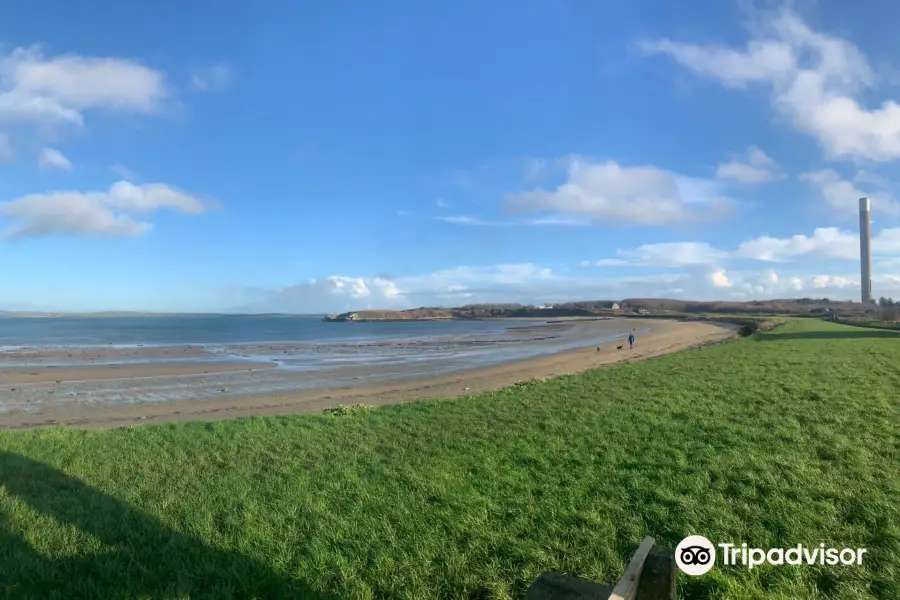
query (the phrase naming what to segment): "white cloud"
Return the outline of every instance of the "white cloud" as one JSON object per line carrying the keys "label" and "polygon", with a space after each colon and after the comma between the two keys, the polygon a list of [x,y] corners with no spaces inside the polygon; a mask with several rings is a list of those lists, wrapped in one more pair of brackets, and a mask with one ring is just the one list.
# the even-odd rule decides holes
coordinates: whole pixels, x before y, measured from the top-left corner
{"label": "white cloud", "polygon": [[772,262],[783,262],[803,256],[808,256],[824,258],[859,259],[859,236],[855,234],[831,227],[815,229],[812,237],[800,234],[787,238],[778,238],[767,236],[761,236],[741,243],[735,253],[735,257]]}
{"label": "white cloud", "polygon": [[[833,227],[815,228],[812,235],[799,234],[782,238],[763,235],[742,242],[733,251],[716,248],[705,242],[673,242],[642,245],[630,250],[618,250],[615,257],[581,262],[581,266],[617,266],[671,268],[676,267],[711,266],[735,259],[777,263],[784,263],[804,259],[859,260],[859,235],[857,231],[848,231]],[[872,237],[872,253],[874,258],[883,262],[895,258],[900,259],[900,228],[884,228]]]}
{"label": "white cloud", "polygon": [[[781,276],[775,270],[728,272],[720,269],[713,272],[710,277],[712,285],[720,291],[719,299],[746,300],[755,299],[794,298],[806,296],[827,297],[834,299],[856,299],[860,280],[851,276],[815,274],[793,275]],[[893,281],[888,277],[875,277],[872,283],[877,283],[879,290],[885,289],[900,290],[900,279]]]}
{"label": "white cloud", "polygon": [[38,164],[41,168],[48,169],[55,169],[65,171],[72,171],[72,163],[58,150],[50,148],[43,148],[40,152],[38,158]]}
{"label": "white cloud", "polygon": [[732,282],[726,274],[724,269],[719,268],[712,271],[709,275],[709,280],[715,288],[728,288],[732,286]]}
{"label": "white cloud", "polygon": [[628,222],[646,225],[662,225],[680,221],[706,219],[725,214],[730,205],[728,200],[719,195],[715,182],[680,176],[665,170],[650,166],[626,167],[612,161],[600,162],[589,162],[577,157],[570,160],[566,182],[551,191],[539,189],[508,196],[503,204],[508,211],[523,213],[547,213],[587,218],[595,222]]}
{"label": "white cloud", "polygon": [[335,276],[331,276],[319,281],[313,279],[313,285],[322,285],[330,294],[345,295],[355,299],[368,298],[374,296],[390,299],[397,297],[399,293],[396,284],[388,279],[377,277],[369,279]]}
{"label": "white cloud", "polygon": [[[871,203],[871,211],[876,212],[882,212],[893,215],[900,215],[900,206],[887,191],[878,191],[866,192],[857,187],[855,183],[841,178],[839,174],[833,170],[825,169],[800,174],[800,179],[814,186],[819,192],[827,207],[840,212],[845,215],[858,214],[858,198],[869,196]],[[870,174],[861,172],[856,175],[855,181],[872,184],[876,179]],[[878,182],[884,186],[885,181]]]}
{"label": "white cloud", "polygon": [[765,14],[759,27],[753,27],[751,38],[744,48],[683,43],[665,39],[642,43],[643,49],[650,53],[668,55],[680,64],[701,76],[716,79],[731,89],[743,89],[755,85],[765,85],[771,90],[773,108],[788,118],[797,129],[814,137],[831,158],[849,157],[885,161],[900,158],[900,106],[892,100],[883,101],[876,109],[861,106],[860,97],[875,84],[875,76],[865,56],[854,44],[838,37],[813,31],[800,17],[788,9]]}
{"label": "white cloud", "polygon": [[755,146],[750,146],[740,159],[718,165],[716,176],[720,179],[730,179],[749,184],[761,183],[773,181],[782,177],[776,171],[775,161]]}
{"label": "white cloud", "polygon": [[439,216],[434,218],[436,220],[458,225],[488,227],[544,226],[582,226],[590,224],[590,221],[582,218],[569,217],[561,215],[551,215],[542,217],[534,218],[510,220],[493,220],[465,215],[456,215],[454,216]]}
{"label": "white cloud", "polygon": [[711,264],[728,256],[728,253],[717,249],[704,242],[674,242],[642,245],[633,250],[617,250],[617,258],[603,259],[588,263],[598,266],[631,266],[654,267],[676,267]]}
{"label": "white cloud", "polygon": [[813,289],[821,289],[831,287],[837,287],[841,288],[852,287],[856,288],[859,284],[858,281],[848,277],[822,275],[818,275],[809,279],[809,286]]}
{"label": "white cloud", "polygon": [[227,88],[233,81],[233,73],[230,67],[222,62],[205,68],[194,70],[191,76],[191,84],[194,90],[202,92],[211,91],[217,91]]}
{"label": "white cloud", "polygon": [[[596,299],[621,299],[629,297],[671,297],[695,300],[736,300],[797,297],[803,295],[839,298],[855,298],[859,279],[841,274],[782,274],[770,269],[755,271],[731,271],[707,266],[687,268],[684,272],[618,277],[562,275],[548,268],[529,263],[490,266],[461,266],[425,274],[394,278],[335,276],[312,280],[284,288],[254,290],[255,301],[241,310],[310,313],[340,312],[361,309],[399,309],[423,306],[456,306],[479,303],[517,302],[527,304]],[[874,278],[878,295],[900,296],[900,277],[883,276]]]}
{"label": "white cloud", "polygon": [[353,310],[398,308],[403,302],[396,284],[387,277],[353,277],[334,275],[315,279],[295,285],[280,288],[248,290],[248,295],[256,299],[250,306],[242,307],[243,310],[252,310],[303,313],[326,313]]}
{"label": "white cloud", "polygon": [[[778,238],[763,236],[742,243],[734,254],[735,257],[772,262],[784,262],[801,257],[826,258],[859,261],[859,232],[844,231],[832,227],[815,229],[812,237],[800,234],[787,238]],[[882,230],[873,236],[871,252],[875,258],[883,257],[900,256],[900,228],[888,228]]]}
{"label": "white cloud", "polygon": [[14,157],[12,146],[8,134],[0,132],[0,164],[12,161]]}
{"label": "white cloud", "polygon": [[102,109],[145,114],[155,112],[168,95],[164,76],[161,72],[128,59],[104,57],[88,57],[71,54],[45,57],[39,47],[17,48],[9,54],[0,58],[0,121],[25,121],[45,124],[64,123],[79,125],[84,124],[84,111]]}
{"label": "white cloud", "polygon": [[139,235],[148,232],[152,227],[152,223],[138,220],[128,213],[146,214],[164,208],[184,213],[201,213],[207,208],[206,204],[197,198],[163,184],[151,184],[139,186],[123,181],[111,185],[109,190],[101,192],[60,191],[43,194],[32,194],[9,201],[0,203],[0,219],[12,222],[2,233],[6,238],[18,238],[65,234],[85,236],[123,237]]}
{"label": "white cloud", "polygon": [[435,205],[439,208],[444,209],[449,208],[450,205],[444,200],[439,198],[435,201]]}
{"label": "white cloud", "polygon": [[550,281],[558,279],[551,269],[538,266],[532,263],[515,263],[513,264],[502,264],[494,266],[461,266],[450,269],[440,270],[424,276],[406,278],[403,282],[414,287],[445,287],[456,286],[456,290],[469,289],[476,281],[478,285],[491,284],[518,285],[525,282],[542,281]]}

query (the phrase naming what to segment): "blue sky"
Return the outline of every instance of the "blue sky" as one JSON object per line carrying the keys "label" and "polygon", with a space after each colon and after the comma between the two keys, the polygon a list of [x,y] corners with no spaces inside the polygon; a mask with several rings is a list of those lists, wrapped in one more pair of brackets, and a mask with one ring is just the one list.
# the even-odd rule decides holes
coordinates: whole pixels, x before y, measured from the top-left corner
{"label": "blue sky", "polygon": [[900,208],[894,191],[900,147],[900,44],[890,27],[900,16],[897,4],[871,1],[864,11],[836,1],[777,3],[639,0],[623,3],[547,1],[342,3],[340,7],[281,1],[261,3],[71,3],[34,0],[0,6],[0,236],[0,309],[313,312],[508,301],[537,302],[645,296],[740,300],[773,297],[858,298],[857,200],[865,194],[873,198],[874,295],[900,296]]}

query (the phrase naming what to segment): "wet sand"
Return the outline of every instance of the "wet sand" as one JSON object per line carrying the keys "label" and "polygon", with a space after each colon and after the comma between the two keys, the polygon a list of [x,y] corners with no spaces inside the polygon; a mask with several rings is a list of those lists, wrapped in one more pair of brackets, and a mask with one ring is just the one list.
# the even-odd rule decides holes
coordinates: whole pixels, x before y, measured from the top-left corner
{"label": "wet sand", "polygon": [[276,363],[266,362],[212,362],[206,363],[187,361],[174,363],[120,364],[90,365],[79,366],[15,367],[0,368],[0,386],[5,387],[19,385],[60,383],[86,381],[108,381],[122,379],[176,377],[188,375],[225,373],[262,370],[276,367]]}
{"label": "wet sand", "polygon": [[[247,416],[319,412],[326,408],[340,404],[362,403],[380,405],[436,398],[454,397],[502,388],[522,380],[551,377],[588,370],[606,365],[650,358],[720,341],[735,336],[736,327],[706,322],[680,322],[664,320],[633,320],[625,323],[638,329],[650,327],[652,331],[639,335],[635,348],[630,350],[619,341],[538,357],[442,375],[414,377],[372,382],[372,377],[378,375],[378,365],[341,367],[341,381],[325,387],[305,389],[299,385],[304,375],[296,375],[297,388],[262,394],[229,395],[226,388],[221,389],[222,395],[193,399],[162,401],[144,401],[138,391],[134,400],[127,403],[83,402],[70,395],[53,394],[54,389],[47,389],[38,409],[32,411],[24,404],[0,416],[0,427],[15,429],[60,424],[81,427],[115,427],[125,425],[184,420],[212,420]],[[85,368],[99,380],[105,376],[128,381],[147,376],[147,369],[160,369],[161,365],[143,364],[139,365],[121,364],[104,366],[86,366],[72,369],[71,376],[86,382]],[[586,336],[623,328],[623,319],[579,323]],[[251,375],[266,376],[266,363],[218,363],[224,368],[223,377],[236,369],[254,369]],[[214,368],[213,363],[198,362],[179,364],[182,369],[197,373]],[[21,369],[3,368],[0,377],[0,385],[7,386],[14,376],[23,377]],[[63,379],[58,375],[36,387],[60,386],[55,381]],[[214,379],[215,373],[202,375]]]}
{"label": "wet sand", "polygon": [[26,347],[2,351],[2,361],[7,364],[25,364],[33,366],[48,365],[57,365],[71,363],[89,363],[103,364],[115,362],[158,360],[175,360],[192,359],[199,360],[215,358],[215,354],[204,347],[191,345],[183,346],[135,346],[131,347],[99,346],[77,347],[64,346],[54,347]]}

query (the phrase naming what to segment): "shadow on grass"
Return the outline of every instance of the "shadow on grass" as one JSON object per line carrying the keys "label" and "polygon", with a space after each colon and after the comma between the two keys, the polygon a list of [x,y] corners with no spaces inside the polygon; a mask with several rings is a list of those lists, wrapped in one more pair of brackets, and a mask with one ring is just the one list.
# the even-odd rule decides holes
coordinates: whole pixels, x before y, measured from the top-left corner
{"label": "shadow on grass", "polygon": [[756,341],[813,340],[838,339],[866,339],[881,338],[896,339],[900,340],[900,332],[887,330],[874,330],[861,329],[857,330],[815,331],[800,332],[772,333],[761,333],[756,336]]}
{"label": "shadow on grass", "polygon": [[[43,463],[12,453],[0,451],[0,482],[6,493],[19,499],[41,514],[98,539],[105,548],[94,554],[72,554],[50,558],[38,553],[28,541],[9,527],[6,515],[0,512],[0,594],[3,598],[272,598],[325,599],[300,582],[287,579],[262,564],[235,551],[211,548],[200,541],[170,528],[125,503]],[[41,538],[38,530],[32,539]]]}

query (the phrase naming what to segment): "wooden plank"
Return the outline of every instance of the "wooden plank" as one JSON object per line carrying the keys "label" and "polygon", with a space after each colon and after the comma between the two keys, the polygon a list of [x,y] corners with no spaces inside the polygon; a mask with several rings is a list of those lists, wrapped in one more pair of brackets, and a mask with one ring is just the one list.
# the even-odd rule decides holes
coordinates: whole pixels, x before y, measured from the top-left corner
{"label": "wooden plank", "polygon": [[615,586],[608,600],[635,600],[637,593],[643,568],[646,560],[655,543],[654,538],[648,536],[642,542],[633,556],[624,574]]}
{"label": "wooden plank", "polygon": [[531,584],[526,593],[525,600],[607,600],[612,590],[612,586],[601,584],[559,573],[544,572]]}
{"label": "wooden plank", "polygon": [[636,600],[676,600],[676,567],[674,550],[654,546],[646,560],[640,578]]}

